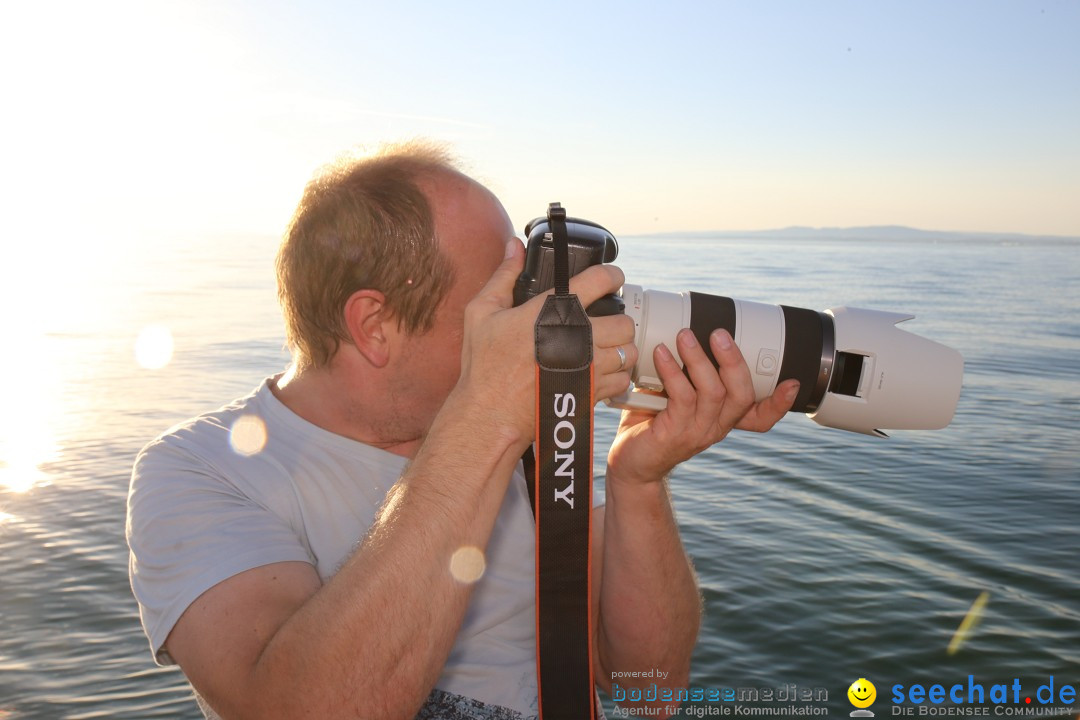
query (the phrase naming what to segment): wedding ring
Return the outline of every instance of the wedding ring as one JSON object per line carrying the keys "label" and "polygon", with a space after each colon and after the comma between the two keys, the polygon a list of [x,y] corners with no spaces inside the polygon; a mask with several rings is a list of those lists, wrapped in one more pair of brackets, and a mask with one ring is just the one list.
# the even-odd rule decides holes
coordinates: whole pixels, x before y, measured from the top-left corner
{"label": "wedding ring", "polygon": [[618,354],[620,361],[617,372],[620,372],[624,370],[626,366],[627,356],[625,352],[621,346],[616,346],[616,351]]}

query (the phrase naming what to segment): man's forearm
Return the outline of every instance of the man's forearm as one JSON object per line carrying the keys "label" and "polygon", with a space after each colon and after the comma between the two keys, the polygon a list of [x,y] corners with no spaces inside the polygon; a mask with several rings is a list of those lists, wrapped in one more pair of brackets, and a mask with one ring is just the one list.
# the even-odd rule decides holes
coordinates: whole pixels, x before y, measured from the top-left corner
{"label": "man's forearm", "polygon": [[[602,586],[600,593],[600,615],[599,652],[606,677],[598,677],[597,681],[607,688],[612,681],[611,673],[659,670],[671,686],[684,685],[688,678],[690,660],[700,623],[701,603],[694,575],[680,540],[665,483],[621,484],[609,474],[605,515]],[[638,685],[641,681],[628,680],[624,685]]]}
{"label": "man's forearm", "polygon": [[252,675],[254,696],[265,700],[257,714],[262,717],[412,717],[437,680],[463,620],[471,587],[452,578],[449,567],[453,552],[464,547],[485,549],[520,451],[521,441],[483,423],[483,408],[452,395],[413,462],[389,494],[366,539],[341,570],[280,628],[265,649]]}

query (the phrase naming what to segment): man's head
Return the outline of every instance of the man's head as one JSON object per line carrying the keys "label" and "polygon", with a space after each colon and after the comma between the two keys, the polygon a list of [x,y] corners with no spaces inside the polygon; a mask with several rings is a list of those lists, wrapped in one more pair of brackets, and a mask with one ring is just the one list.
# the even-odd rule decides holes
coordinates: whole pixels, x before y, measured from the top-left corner
{"label": "man's head", "polygon": [[[298,376],[327,379],[328,394],[314,393],[311,382],[290,407],[303,410],[309,420],[370,443],[389,446],[412,442],[424,432],[459,378],[465,307],[483,287],[503,260],[506,243],[515,233],[504,208],[487,189],[458,171],[443,151],[423,143],[389,146],[372,157],[340,162],[321,172],[308,186],[278,254],[279,290],[295,367],[283,380],[287,386]],[[320,406],[302,409],[301,402]]]}
{"label": "man's head", "polygon": [[454,283],[454,265],[440,245],[428,189],[444,179],[464,178],[444,151],[431,144],[415,142],[384,147],[373,156],[339,161],[320,172],[306,187],[277,256],[278,291],[285,318],[287,336],[298,368],[326,367],[342,343],[351,341],[343,313],[346,302],[358,289],[376,290],[385,297],[385,306],[405,333],[416,334],[430,331],[438,306]]}

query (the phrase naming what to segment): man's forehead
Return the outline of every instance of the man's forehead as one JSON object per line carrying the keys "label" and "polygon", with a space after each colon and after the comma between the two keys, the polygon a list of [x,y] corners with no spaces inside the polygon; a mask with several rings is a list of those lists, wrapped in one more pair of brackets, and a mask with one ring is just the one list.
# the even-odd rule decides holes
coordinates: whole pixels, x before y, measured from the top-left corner
{"label": "man's forehead", "polygon": [[494,195],[485,187],[475,180],[457,171],[440,169],[417,181],[424,193],[433,199],[453,200],[468,197],[476,197],[485,196],[494,199]]}
{"label": "man's forehead", "polygon": [[470,234],[479,230],[488,231],[495,224],[505,225],[499,230],[506,236],[500,238],[503,242],[513,235],[513,227],[503,206],[492,192],[476,181],[464,175],[455,172],[439,174],[420,182],[421,188],[429,199],[437,231],[441,238],[454,234],[455,229],[470,228]]}

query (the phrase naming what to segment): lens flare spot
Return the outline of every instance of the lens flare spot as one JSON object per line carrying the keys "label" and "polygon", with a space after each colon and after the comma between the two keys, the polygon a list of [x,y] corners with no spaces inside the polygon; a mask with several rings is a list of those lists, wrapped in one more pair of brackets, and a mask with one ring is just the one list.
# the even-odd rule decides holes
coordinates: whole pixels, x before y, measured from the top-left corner
{"label": "lens flare spot", "polygon": [[251,456],[259,453],[264,449],[267,441],[266,427],[261,418],[255,415],[241,415],[233,424],[230,429],[229,440],[232,449],[237,453],[244,456]]}
{"label": "lens flare spot", "polygon": [[151,325],[144,328],[139,334],[135,342],[135,359],[139,366],[148,369],[160,369],[166,366],[171,360],[173,354],[174,344],[171,332],[167,327],[159,325]]}
{"label": "lens flare spot", "polygon": [[459,582],[466,584],[471,584],[479,580],[484,574],[486,567],[485,557],[481,550],[472,546],[464,546],[455,551],[450,562],[450,570],[453,577]]}

